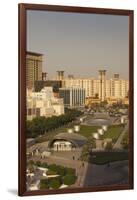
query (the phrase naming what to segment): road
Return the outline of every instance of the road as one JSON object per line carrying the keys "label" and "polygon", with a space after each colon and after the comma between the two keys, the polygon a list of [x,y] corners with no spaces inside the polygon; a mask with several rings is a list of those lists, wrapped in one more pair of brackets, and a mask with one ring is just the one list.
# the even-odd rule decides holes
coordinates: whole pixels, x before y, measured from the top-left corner
{"label": "road", "polygon": [[110,164],[109,168],[108,165],[100,165],[90,164],[89,163],[88,168],[84,183],[84,186],[96,186],[118,184],[124,184],[128,183],[128,161],[119,161],[111,163]]}

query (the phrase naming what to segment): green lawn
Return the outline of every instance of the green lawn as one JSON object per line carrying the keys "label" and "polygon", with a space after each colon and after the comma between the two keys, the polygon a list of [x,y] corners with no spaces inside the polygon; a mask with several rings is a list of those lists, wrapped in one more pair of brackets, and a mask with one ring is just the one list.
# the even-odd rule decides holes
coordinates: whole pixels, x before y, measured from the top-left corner
{"label": "green lawn", "polygon": [[[37,137],[36,142],[42,142],[50,140],[56,135],[59,133],[63,132],[67,132],[68,127],[69,128],[73,128],[73,126],[65,126],[63,127],[57,128],[56,130],[52,131],[49,132],[42,136],[40,137],[42,138],[38,138]],[[80,134],[86,137],[87,138],[91,137],[93,135],[91,134],[98,131],[96,130],[100,127],[98,126],[93,126],[81,125],[80,130],[81,131],[77,134]]]}
{"label": "green lawn", "polygon": [[123,131],[124,127],[123,125],[113,125],[109,126],[107,131],[105,133],[101,138],[103,139],[107,138],[111,138],[113,142],[116,142],[122,131]]}
{"label": "green lawn", "polygon": [[97,132],[97,129],[101,127],[97,126],[93,126],[81,125],[79,134],[80,134],[86,137],[87,138],[91,137],[93,135],[91,134]]}
{"label": "green lawn", "polygon": [[128,152],[93,152],[91,158],[90,162],[95,164],[102,165],[100,164],[105,164],[109,162],[120,161],[124,160],[128,160]]}
{"label": "green lawn", "polygon": [[[112,138],[113,142],[117,142],[116,141],[121,133],[124,127],[122,126],[124,125],[112,125],[108,127],[108,129],[102,137],[101,135],[101,139],[108,138]],[[44,135],[40,138],[38,138],[37,137],[36,142],[42,142],[50,140],[56,135],[61,132],[67,132],[67,130],[69,127],[69,126],[66,126],[58,128],[56,130],[52,131],[49,132]],[[80,128],[80,132],[77,134],[80,134],[86,137],[87,138],[92,138],[92,133],[94,133],[98,131],[96,130],[100,128],[100,126],[95,126],[81,125]],[[70,126],[71,127],[69,128],[73,128],[73,126]]]}

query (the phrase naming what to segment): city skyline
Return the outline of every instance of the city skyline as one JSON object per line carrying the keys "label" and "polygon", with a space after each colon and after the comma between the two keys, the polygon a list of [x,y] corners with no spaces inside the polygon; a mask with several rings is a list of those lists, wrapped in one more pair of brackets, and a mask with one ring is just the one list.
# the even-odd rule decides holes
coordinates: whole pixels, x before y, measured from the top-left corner
{"label": "city skyline", "polygon": [[98,79],[93,78],[87,79],[89,78],[74,78],[72,74],[70,78],[65,78],[64,73],[64,71],[57,71],[57,75],[55,79],[47,79],[47,73],[42,73],[42,54],[38,54],[33,52],[27,52],[26,61],[27,66],[26,75],[26,80],[27,88],[31,88],[35,90],[39,90],[40,92],[40,88],[42,89],[47,82],[49,87],[54,85],[54,90],[65,87],[65,88],[76,87],[85,89],[86,98],[87,97],[96,97],[98,93],[98,98],[102,101],[106,100],[108,98],[114,98],[114,97],[118,99],[124,98],[128,96],[129,84],[127,80],[119,78],[119,74],[114,74],[113,78],[109,79],[107,79],[106,74],[106,70],[101,70],[101,68],[98,72],[99,74]]}
{"label": "city skyline", "polygon": [[[95,72],[95,76],[90,76],[86,75],[88,76],[84,76],[76,74],[75,75],[74,77],[73,75],[75,74],[71,73],[67,72],[68,71],[63,71],[64,73],[64,79],[70,79],[69,76],[71,76],[74,78],[72,79],[91,79],[98,80],[99,78],[99,72],[100,70],[104,70],[104,68],[102,68],[100,69],[93,72]],[[125,78],[120,74],[118,73],[112,73],[111,74],[109,70],[106,70],[106,79],[108,80],[116,78],[114,76],[117,74],[119,75],[119,79],[121,79],[129,81],[129,78]],[[56,70],[54,76],[50,76],[49,78],[48,73],[49,72],[45,72],[47,73],[47,80],[56,80],[58,75],[57,74],[58,71],[60,71],[59,69],[57,72]],[[109,74],[109,77],[108,75]]]}
{"label": "city skyline", "polygon": [[104,69],[108,71],[107,76],[112,78],[114,73],[119,73],[122,78],[128,79],[128,67],[129,69],[128,62],[128,20],[128,16],[117,16],[94,14],[90,15],[86,14],[75,14],[71,13],[71,15],[67,13],[35,11],[27,11],[27,50],[36,52],[44,54],[44,58],[43,71],[48,72],[48,78],[55,77],[57,70],[64,70],[66,75],[72,74],[76,77],[86,77],[84,78],[97,77],[98,75],[98,69]]}

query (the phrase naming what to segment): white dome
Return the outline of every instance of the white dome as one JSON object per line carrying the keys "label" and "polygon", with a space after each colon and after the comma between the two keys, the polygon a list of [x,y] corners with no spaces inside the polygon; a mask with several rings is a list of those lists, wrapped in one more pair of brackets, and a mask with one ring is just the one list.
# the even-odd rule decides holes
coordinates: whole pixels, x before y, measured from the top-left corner
{"label": "white dome", "polygon": [[95,139],[99,139],[99,134],[97,133],[93,133],[93,138]]}
{"label": "white dome", "polygon": [[101,135],[105,134],[104,133],[104,130],[102,129],[98,129],[98,133]]}

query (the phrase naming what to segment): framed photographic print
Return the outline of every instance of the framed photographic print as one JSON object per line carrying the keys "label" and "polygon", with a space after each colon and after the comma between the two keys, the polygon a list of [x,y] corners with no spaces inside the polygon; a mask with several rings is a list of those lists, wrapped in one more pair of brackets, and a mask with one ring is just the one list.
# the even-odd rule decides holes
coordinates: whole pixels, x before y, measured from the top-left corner
{"label": "framed photographic print", "polygon": [[83,7],[76,7],[34,4],[19,4],[19,196],[65,193],[71,193],[133,189],[133,10],[127,10]]}

